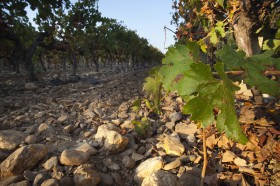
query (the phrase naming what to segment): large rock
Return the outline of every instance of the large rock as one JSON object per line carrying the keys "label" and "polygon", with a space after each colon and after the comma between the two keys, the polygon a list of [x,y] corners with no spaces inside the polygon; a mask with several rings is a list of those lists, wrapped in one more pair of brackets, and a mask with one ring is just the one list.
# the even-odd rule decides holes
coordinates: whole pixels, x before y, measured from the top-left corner
{"label": "large rock", "polygon": [[33,144],[31,145],[22,147],[18,149],[13,153],[5,160],[1,163],[0,168],[0,180],[13,176],[18,175],[22,173],[26,170],[32,169],[40,160],[44,158],[48,151],[45,145],[39,144]]}
{"label": "large rock", "polygon": [[120,131],[119,130],[115,125],[106,124],[99,127],[95,136],[95,140],[99,142],[102,146],[103,143],[105,149],[112,153],[116,153],[120,152],[124,150],[128,144],[129,141],[128,138],[124,137],[116,131]]}
{"label": "large rock", "polygon": [[100,177],[98,173],[90,167],[85,165],[80,165],[74,172],[74,176],[73,180],[74,180],[76,186],[95,186],[99,184],[100,182]]}
{"label": "large rock", "polygon": [[60,158],[60,163],[66,165],[74,166],[75,165],[80,165],[85,163],[89,160],[90,156],[96,153],[97,151],[90,145],[86,143],[85,143],[74,149],[68,149],[63,151]]}
{"label": "large rock", "polygon": [[179,182],[177,180],[176,176],[170,173],[160,170],[158,171],[153,173],[144,179],[141,185],[142,186],[180,186]]}
{"label": "large rock", "polygon": [[177,137],[167,135],[164,139],[163,144],[164,146],[163,147],[167,154],[169,155],[176,156],[180,156],[184,153],[185,149],[184,146]]}
{"label": "large rock", "polygon": [[17,148],[21,142],[25,139],[26,136],[27,135],[22,132],[14,130],[2,130],[4,131],[0,131],[0,149],[7,150],[13,150]]}
{"label": "large rock", "polygon": [[147,160],[143,162],[136,168],[135,173],[135,178],[134,176],[135,181],[140,182],[142,182],[142,180],[150,175],[155,172],[159,170],[163,167],[163,161],[162,157],[156,157],[148,159]]}

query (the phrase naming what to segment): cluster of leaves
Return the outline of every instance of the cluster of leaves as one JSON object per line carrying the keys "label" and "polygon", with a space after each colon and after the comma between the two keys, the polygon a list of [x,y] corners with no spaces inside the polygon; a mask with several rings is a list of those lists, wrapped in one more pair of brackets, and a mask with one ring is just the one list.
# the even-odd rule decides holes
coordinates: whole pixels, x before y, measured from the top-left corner
{"label": "cluster of leaves", "polygon": [[[268,93],[275,96],[280,96],[280,87],[276,82],[265,77],[262,73],[265,69],[274,66],[279,70],[279,59],[271,57],[274,53],[273,51],[268,51],[262,54],[247,58],[243,52],[238,52],[228,45],[217,51],[216,54],[219,58],[219,62],[214,65],[212,71],[211,66],[200,61],[200,54],[199,45],[195,42],[190,42],[186,45],[178,45],[170,48],[162,62],[163,64],[160,68],[153,70],[152,75],[146,79],[144,86],[144,90],[151,95],[151,97],[158,103],[160,93],[159,89],[161,85],[167,91],[176,91],[186,102],[183,110],[184,114],[191,114],[191,119],[205,127],[215,122],[219,131],[225,132],[228,137],[243,144],[247,143],[247,139],[242,130],[239,123],[234,104],[235,100],[235,93],[239,88],[233,84],[232,80],[228,78],[225,69],[230,70],[244,70],[245,78],[247,82],[250,86],[256,86],[264,93]],[[217,76],[213,74],[213,70],[216,72]]]}
{"label": "cluster of leaves", "polygon": [[148,118],[146,117],[142,117],[140,121],[133,120],[132,123],[133,125],[134,123],[134,129],[136,133],[137,133],[139,137],[144,138],[146,137],[148,132],[149,132],[150,126],[150,122]]}

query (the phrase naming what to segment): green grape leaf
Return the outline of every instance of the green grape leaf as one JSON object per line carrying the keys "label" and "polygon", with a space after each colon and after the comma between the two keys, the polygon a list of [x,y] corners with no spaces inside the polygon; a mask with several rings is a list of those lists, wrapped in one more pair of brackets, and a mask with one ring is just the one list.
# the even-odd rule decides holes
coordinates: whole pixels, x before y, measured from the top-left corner
{"label": "green grape leaf", "polygon": [[167,51],[166,56],[162,61],[162,63],[167,65],[171,65],[176,63],[177,64],[185,63],[186,59],[190,59],[190,55],[189,54],[190,52],[188,48],[184,45],[175,45],[177,46],[168,48],[168,53]]}
{"label": "green grape leaf", "polygon": [[275,35],[276,40],[277,39],[280,39],[280,29],[278,29]]}
{"label": "green grape leaf", "polygon": [[227,45],[215,53],[219,57],[229,70],[238,70],[242,69],[245,70],[245,81],[248,85],[253,86],[257,86],[259,90],[263,93],[267,93],[271,95],[276,97],[280,95],[280,91],[279,86],[277,82],[269,79],[261,73],[267,68],[274,65],[277,69],[280,67],[279,62],[279,58],[273,58],[274,50],[269,50],[261,54],[255,55],[246,59],[245,54],[236,51],[232,48]]}
{"label": "green grape leaf", "polygon": [[148,94],[153,101],[156,108],[158,110],[159,108],[161,96],[161,88],[162,84],[160,75],[159,74],[157,69],[152,69],[150,73],[150,76],[145,79],[145,82],[143,86],[143,90]]}
{"label": "green grape leaf", "polygon": [[224,8],[224,0],[216,0],[216,1],[220,6]]}
{"label": "green grape leaf", "polygon": [[173,87],[173,83],[175,83],[180,80],[180,79],[185,72],[189,69],[189,65],[193,62],[192,56],[190,54],[190,50],[185,46],[181,45],[177,45],[175,49],[175,47],[168,49],[171,51],[167,52],[166,56],[163,60],[163,64],[166,64],[159,69],[159,74],[160,74],[162,78],[162,82],[164,87],[167,91],[171,91],[175,90]]}
{"label": "green grape leaf", "polygon": [[262,93],[266,93],[276,97],[279,97],[280,95],[280,87],[278,83],[277,82],[267,78],[266,76],[262,74],[262,72],[265,68],[266,67],[258,63],[251,61],[253,62],[248,62],[244,64],[245,66],[247,77],[245,80],[246,83],[251,86],[257,86],[257,87]]}
{"label": "green grape leaf", "polygon": [[241,144],[245,144],[248,140],[246,136],[243,132],[240,126],[236,112],[234,104],[235,93],[239,88],[234,85],[232,81],[228,78],[224,71],[224,64],[222,63],[217,63],[214,67],[215,69],[218,73],[222,80],[221,81],[222,83],[221,88],[222,92],[219,92],[220,99],[222,100],[219,105],[215,105],[219,108],[220,112],[217,117],[217,127],[220,132],[225,131],[226,135],[230,138],[241,143]]}
{"label": "green grape leaf", "polygon": [[196,93],[199,85],[202,84],[217,80],[212,76],[211,68],[210,66],[200,62],[197,63],[193,63],[190,65],[190,69],[185,72],[182,76],[182,78],[175,83],[173,84],[173,88],[179,92],[177,93],[181,96],[188,96]]}
{"label": "green grape leaf", "polygon": [[215,28],[212,28],[210,32],[209,33],[210,38],[210,42],[215,45],[219,42],[219,41]]}
{"label": "green grape leaf", "polygon": [[195,61],[199,61],[200,47],[198,43],[199,42],[193,41],[189,41],[186,46],[188,46],[186,47],[190,50],[193,60]]}
{"label": "green grape leaf", "polygon": [[240,52],[235,51],[231,46],[227,45],[226,45],[220,49],[216,51],[216,56],[219,57],[222,61],[226,65],[227,69],[234,70],[240,70],[244,63],[244,60],[245,54]]}
{"label": "green grape leaf", "polygon": [[278,39],[268,39],[270,40],[266,40],[264,41],[262,49],[265,50],[275,49],[279,47],[280,45],[280,40]]}
{"label": "green grape leaf", "polygon": [[[228,137],[243,144],[246,143],[247,139],[241,129],[235,112],[234,101],[234,97],[235,93],[239,88],[235,86],[231,80],[227,76],[224,71],[224,63],[217,63],[214,67],[217,72],[221,78],[221,80],[214,78],[212,74],[207,71],[211,68],[202,63],[195,63],[191,65],[189,72],[193,74],[193,75],[185,77],[191,82],[191,80],[195,80],[194,75],[198,78],[201,76],[204,76],[203,81],[198,80],[193,83],[197,85],[196,88],[197,96],[192,99],[185,104],[183,111],[186,114],[192,114],[191,119],[197,122],[201,122],[202,126],[205,127],[213,123],[215,116],[213,110],[219,110],[219,113],[217,117],[217,126],[221,131],[225,131]],[[227,113],[230,111],[232,113]],[[204,70],[209,69],[206,71]]]}

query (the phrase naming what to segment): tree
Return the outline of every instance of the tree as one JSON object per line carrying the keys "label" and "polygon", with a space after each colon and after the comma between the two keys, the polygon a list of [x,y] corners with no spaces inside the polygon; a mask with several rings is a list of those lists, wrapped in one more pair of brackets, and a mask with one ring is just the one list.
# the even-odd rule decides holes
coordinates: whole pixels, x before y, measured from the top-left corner
{"label": "tree", "polygon": [[[58,13],[69,6],[69,0],[57,1],[35,0],[28,0],[20,1],[22,0],[8,1],[0,1],[0,6],[1,10],[0,14],[1,18],[0,24],[1,40],[9,40],[14,42],[14,46],[15,56],[23,56],[22,59],[24,62],[27,72],[29,81],[36,81],[37,79],[34,72],[34,68],[32,62],[32,58],[36,50],[37,46],[43,42],[46,37],[50,37],[53,33],[55,29],[55,24],[58,17]],[[35,20],[38,25],[38,32],[30,25],[25,8],[30,7],[33,11],[37,10],[37,14]],[[28,42],[24,41],[23,37],[28,37]],[[34,37],[30,37],[31,34]],[[13,61],[16,59],[12,59]]]}

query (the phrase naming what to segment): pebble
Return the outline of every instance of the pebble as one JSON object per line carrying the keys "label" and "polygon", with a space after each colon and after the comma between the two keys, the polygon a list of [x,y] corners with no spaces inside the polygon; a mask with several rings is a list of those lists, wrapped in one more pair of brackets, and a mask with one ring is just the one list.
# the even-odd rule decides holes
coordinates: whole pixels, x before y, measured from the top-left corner
{"label": "pebble", "polygon": [[180,156],[184,153],[185,149],[184,145],[181,143],[179,139],[173,136],[166,135],[164,139],[163,146],[164,149],[168,155],[176,156]]}
{"label": "pebble", "polygon": [[144,179],[141,185],[142,186],[180,186],[179,182],[178,181],[176,176],[168,172],[167,172],[160,170],[153,173]]}
{"label": "pebble", "polygon": [[125,156],[122,160],[122,162],[126,168],[127,167],[128,169],[132,169],[135,165],[135,161],[131,158],[129,156]]}
{"label": "pebble", "polygon": [[98,173],[90,167],[85,165],[80,165],[74,172],[74,177],[73,179],[76,186],[97,186],[100,182],[100,177]]}
{"label": "pebble", "polygon": [[42,186],[59,186],[59,182],[58,184],[57,180],[53,179],[47,179],[49,180],[45,180],[41,185]]}
{"label": "pebble", "polygon": [[154,172],[155,172],[163,167],[163,161],[162,157],[159,156],[159,157],[150,158],[141,163],[135,170],[135,174],[134,178],[136,182],[141,182],[144,178],[148,176]]}
{"label": "pebble", "polygon": [[98,173],[100,177],[100,185],[108,186],[113,185],[114,179],[113,181],[113,177],[109,174],[105,174],[100,172]]}
{"label": "pebble", "polygon": [[165,170],[169,170],[177,168],[181,166],[182,164],[181,160],[178,158],[176,160],[171,162],[167,164],[162,168]]}
{"label": "pebble", "polygon": [[46,170],[50,170],[57,166],[58,164],[58,157],[54,156],[55,157],[52,157],[49,159],[43,164],[42,165]]}

